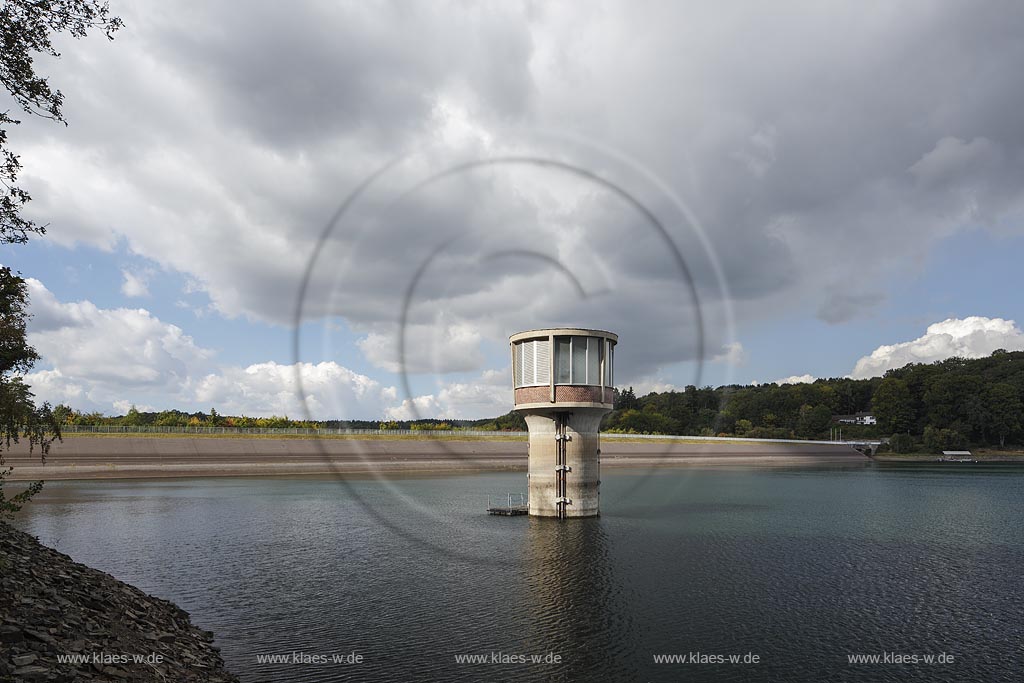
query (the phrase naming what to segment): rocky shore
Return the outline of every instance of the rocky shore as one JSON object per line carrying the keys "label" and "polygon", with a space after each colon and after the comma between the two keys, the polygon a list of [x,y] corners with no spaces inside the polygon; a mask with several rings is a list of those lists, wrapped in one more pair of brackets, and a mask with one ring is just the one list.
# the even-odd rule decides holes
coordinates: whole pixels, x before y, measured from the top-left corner
{"label": "rocky shore", "polygon": [[237,683],[238,678],[226,671],[211,634],[192,625],[187,613],[172,603],[147,594],[104,573],[73,561],[67,556],[42,545],[34,538],[0,521],[0,681],[53,682],[106,681]]}

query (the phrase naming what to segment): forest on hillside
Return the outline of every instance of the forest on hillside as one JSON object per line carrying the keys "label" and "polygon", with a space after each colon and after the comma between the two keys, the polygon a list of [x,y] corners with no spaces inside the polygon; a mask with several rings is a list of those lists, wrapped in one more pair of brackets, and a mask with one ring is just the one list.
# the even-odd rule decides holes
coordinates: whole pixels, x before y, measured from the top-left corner
{"label": "forest on hillside", "polygon": [[987,357],[974,359],[956,357],[929,364],[911,364],[887,372],[883,377],[859,380],[844,378],[820,379],[812,383],[704,388],[688,387],[683,391],[653,393],[637,398],[630,389],[619,393],[615,411],[607,417],[602,427],[611,432],[705,435],[729,435],[766,438],[829,438],[835,415],[869,412],[875,416],[877,425],[843,425],[843,438],[893,437],[893,450],[907,452],[922,447],[932,451],[963,448],[969,445],[999,446],[1020,445],[1023,436],[1024,352],[997,350]]}
{"label": "forest on hillside", "polygon": [[[895,451],[959,449],[969,445],[1016,447],[1024,443],[1024,352],[997,350],[987,357],[975,359],[953,358],[929,364],[912,364],[887,372],[883,377],[867,379],[833,378],[802,384],[729,385],[716,388],[689,386],[682,390],[636,396],[632,388],[615,389],[616,409],[603,420],[602,430],[618,433],[820,439],[829,438],[837,416],[864,412],[874,414],[877,425],[842,425],[844,439],[890,437]],[[498,417],[480,420],[430,419],[411,421],[313,421],[274,417],[225,416],[216,411],[189,413],[181,411],[141,412],[133,408],[125,415],[117,416],[78,412],[65,405],[53,410],[63,425],[155,426],[178,427],[380,429],[444,430],[459,429],[518,431],[527,429],[522,416],[513,412]]]}

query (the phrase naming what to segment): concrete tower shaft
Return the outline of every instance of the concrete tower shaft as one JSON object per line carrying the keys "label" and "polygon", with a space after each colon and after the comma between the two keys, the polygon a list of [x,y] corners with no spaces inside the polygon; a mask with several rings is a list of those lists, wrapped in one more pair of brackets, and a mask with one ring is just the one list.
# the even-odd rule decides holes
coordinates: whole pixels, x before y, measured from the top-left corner
{"label": "concrete tower shaft", "polygon": [[599,428],[601,417],[613,409],[613,359],[617,336],[606,331],[575,328],[556,328],[522,332],[511,337],[515,410],[524,414],[529,430],[529,511],[531,515],[563,518],[599,515],[600,449]]}

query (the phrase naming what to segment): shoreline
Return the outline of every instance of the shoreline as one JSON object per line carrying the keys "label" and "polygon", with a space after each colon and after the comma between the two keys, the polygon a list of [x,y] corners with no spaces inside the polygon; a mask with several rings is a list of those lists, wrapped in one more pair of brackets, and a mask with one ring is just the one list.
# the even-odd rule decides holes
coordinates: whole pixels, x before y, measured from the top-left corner
{"label": "shoreline", "polygon": [[[972,464],[972,462],[943,461],[939,455],[933,454],[899,454],[885,453],[871,457],[876,461],[886,463],[958,464]],[[971,456],[975,464],[990,463],[1017,463],[1024,464],[1024,453],[977,453]]]}
{"label": "shoreline", "polygon": [[[449,474],[477,472],[527,471],[527,441],[481,440],[283,439],[176,437],[120,437],[113,439],[74,435],[54,444],[44,466],[40,464],[38,451],[32,456],[21,443],[6,455],[7,464],[13,467],[8,481],[153,478],[216,477],[298,475],[339,475]],[[795,466],[815,464],[868,464],[870,459],[844,444],[798,444],[717,442],[679,442],[603,440],[601,462],[605,467],[750,466]]]}
{"label": "shoreline", "polygon": [[151,595],[104,572],[89,567],[39,542],[36,538],[0,520],[0,594],[11,599],[0,601],[0,681],[178,681],[182,683],[238,683],[239,679],[227,671],[212,632],[201,629],[192,622],[189,614],[173,603]]}

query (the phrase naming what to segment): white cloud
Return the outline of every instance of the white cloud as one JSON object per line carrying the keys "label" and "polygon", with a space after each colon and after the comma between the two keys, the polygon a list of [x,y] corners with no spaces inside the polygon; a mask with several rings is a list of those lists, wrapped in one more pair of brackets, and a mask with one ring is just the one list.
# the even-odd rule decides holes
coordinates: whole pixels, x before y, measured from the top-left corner
{"label": "white cloud", "polygon": [[41,370],[25,374],[25,381],[30,387],[37,400],[42,401],[48,401],[54,405],[63,404],[74,406],[81,406],[85,395],[85,390],[82,384],[66,378],[57,370]]}
{"label": "white cloud", "polygon": [[[266,362],[244,367],[225,367],[200,379],[195,387],[194,398],[201,405],[214,407],[223,414],[243,414],[253,416],[286,415],[293,418],[304,418],[306,406],[314,419],[377,419],[396,399],[396,390],[332,362],[289,364]],[[301,394],[296,373],[297,368],[301,377]],[[305,408],[301,399],[305,395]]]}
{"label": "white cloud", "polygon": [[513,394],[509,371],[486,371],[475,379],[467,382],[449,382],[438,394],[438,400],[446,415],[456,418],[469,419],[497,416],[508,412],[513,406]]}
{"label": "white cloud", "polygon": [[813,383],[817,378],[810,374],[806,374],[802,375],[796,375],[774,380],[774,384],[782,385],[785,384],[790,384]]}
{"label": "white cloud", "polygon": [[737,367],[745,364],[748,356],[740,341],[734,341],[724,345],[722,352],[716,355],[711,359],[715,362],[721,362],[731,366]]}
{"label": "white cloud", "polygon": [[643,396],[652,393],[662,393],[676,391],[682,391],[679,387],[671,383],[658,378],[646,377],[638,380],[630,385],[633,389],[636,396]]}
{"label": "white cloud", "polygon": [[[39,280],[29,280],[33,318],[29,336],[51,368],[35,372],[28,378],[41,400],[67,403],[78,409],[123,413],[133,404],[140,408],[216,409],[225,414],[304,416],[295,370],[299,368],[310,414],[317,419],[374,419],[384,416],[399,420],[420,417],[472,419],[502,415],[513,407],[508,368],[486,370],[468,379],[446,380],[439,371],[436,391],[399,402],[396,388],[332,362],[289,364],[266,362],[243,367],[213,362],[213,351],[200,346],[178,326],[164,322],[144,309],[102,309],[87,301],[61,303]],[[409,338],[413,367],[424,370],[440,365],[450,369],[483,364],[479,356],[480,333],[463,325],[449,325],[437,343],[429,343],[430,328],[414,329]],[[646,375],[633,385],[641,393],[673,391],[679,388],[660,377]],[[743,355],[741,345],[729,345],[723,356],[735,361]],[[377,344],[386,345],[383,335],[377,335]],[[438,346],[446,347],[441,355],[434,349]]]}
{"label": "white cloud", "polygon": [[995,349],[1024,350],[1024,334],[1012,320],[974,316],[961,319],[952,318],[930,325],[922,336],[912,341],[880,346],[870,354],[857,361],[851,376],[856,379],[880,376],[890,369],[901,367],[909,363],[928,363],[956,356],[975,358],[990,355]]}
{"label": "white cloud", "polygon": [[[444,408],[435,396],[431,394],[415,397],[411,399],[404,399],[400,405],[387,409],[385,414],[388,419],[395,420],[408,420],[434,418],[440,418],[444,412]],[[448,418],[453,416],[443,415]]]}
{"label": "white cloud", "polygon": [[119,414],[127,414],[133,407],[140,412],[152,412],[159,409],[158,408],[147,404],[138,404],[128,400],[115,400],[113,404],[114,411]]}
{"label": "white cloud", "polygon": [[418,396],[411,400],[407,398],[400,405],[389,408],[387,415],[390,419],[403,420],[423,418],[477,419],[501,415],[510,411],[513,406],[513,395],[509,370],[488,370],[469,380],[439,383],[439,389],[436,393]]}
{"label": "white cloud", "polygon": [[214,368],[211,363],[212,351],[198,345],[178,327],[162,321],[144,309],[102,309],[87,301],[62,303],[38,280],[28,279],[32,316],[28,338],[51,368],[31,373],[25,377],[39,400],[68,404],[77,409],[124,413],[134,403],[140,410],[175,408],[193,410],[214,407],[222,413],[242,413],[253,416],[284,415],[300,418],[304,414],[296,377],[296,367],[301,373],[303,388],[311,414],[316,418],[354,419],[379,417],[398,400],[395,389],[333,363],[286,365],[269,362],[242,367],[227,365]]}
{"label": "white cloud", "polygon": [[31,278],[27,280],[30,297],[32,318],[29,325],[29,341],[57,374],[48,377],[45,384],[52,385],[58,377],[75,386],[87,387],[86,394],[93,402],[110,404],[113,400],[122,399],[124,391],[134,389],[150,391],[163,390],[175,392],[190,375],[205,364],[212,354],[210,350],[199,347],[181,328],[161,321],[145,309],[101,309],[88,301],[61,303],[40,281]]}
{"label": "white cloud", "polygon": [[[358,340],[357,344],[365,357],[377,367],[392,372],[426,373],[431,372],[439,374],[477,370],[485,363],[481,349],[482,336],[480,329],[464,322],[455,323],[439,320],[434,324],[409,324],[401,331],[373,332]],[[400,333],[404,335],[405,345],[404,358],[399,358],[397,337]]]}
{"label": "white cloud", "polygon": [[122,273],[123,281],[121,287],[121,293],[128,297],[144,297],[149,296],[148,281],[150,273],[138,272],[122,269]]}

